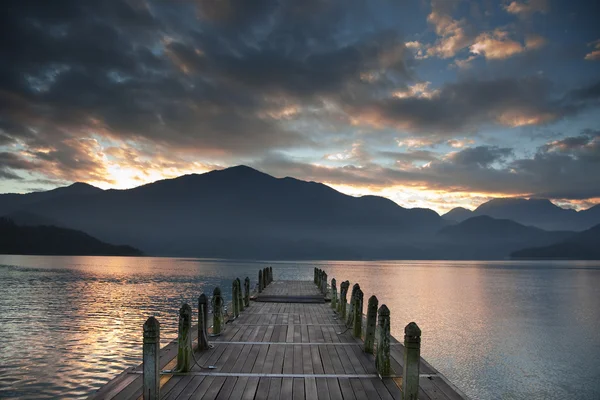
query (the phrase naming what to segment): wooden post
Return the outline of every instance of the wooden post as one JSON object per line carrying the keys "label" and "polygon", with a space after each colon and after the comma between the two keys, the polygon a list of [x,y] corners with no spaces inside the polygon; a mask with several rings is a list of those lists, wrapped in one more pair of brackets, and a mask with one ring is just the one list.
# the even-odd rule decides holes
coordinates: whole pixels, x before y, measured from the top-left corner
{"label": "wooden post", "polygon": [[267,272],[266,268],[263,268],[263,288],[266,288],[268,284],[267,279]]}
{"label": "wooden post", "polygon": [[238,301],[238,312],[240,312],[244,311],[244,305],[243,294],[241,286],[241,282],[239,278],[236,278],[236,283],[238,290],[237,303]]}
{"label": "wooden post", "polygon": [[192,365],[192,349],[191,330],[192,308],[185,302],[180,309],[179,314],[178,337],[178,342],[177,365],[175,369],[178,372],[189,372]]}
{"label": "wooden post", "polygon": [[332,278],[331,283],[331,307],[335,310],[337,310],[337,290],[336,279],[334,278]]}
{"label": "wooden post", "polygon": [[347,294],[349,286],[349,281],[345,280],[347,281],[342,282],[340,286],[340,301],[338,307],[338,312],[342,321],[346,318],[347,295]]}
{"label": "wooden post", "polygon": [[317,269],[317,280],[316,284],[319,289],[321,288],[321,275],[322,271],[319,269]]}
{"label": "wooden post", "polygon": [[327,287],[328,277],[326,272],[323,272],[323,277],[321,289],[321,291],[325,296],[327,293]]}
{"label": "wooden post", "polygon": [[366,327],[366,332],[364,342],[364,351],[370,354],[374,354],[374,349],[377,315],[378,301],[377,297],[374,295],[369,298],[367,310]]}
{"label": "wooden post", "polygon": [[258,289],[259,293],[262,293],[264,287],[263,286],[263,271],[261,270],[259,270],[258,279]]}
{"label": "wooden post", "polygon": [[272,267],[269,267],[269,279],[270,283],[273,282],[273,274]]}
{"label": "wooden post", "polygon": [[353,326],[354,312],[354,304],[356,296],[357,291],[361,289],[358,283],[355,283],[352,288],[351,296],[350,298],[348,315],[346,323],[346,327],[350,328]]}
{"label": "wooden post", "polygon": [[223,299],[221,295],[221,289],[218,287],[216,287],[213,292],[212,304],[213,312],[213,328],[212,332],[213,336],[220,336],[223,319]]}
{"label": "wooden post", "polygon": [[246,277],[244,283],[244,299],[245,307],[249,307],[250,303],[249,304],[250,286],[250,278],[248,277]]}
{"label": "wooden post", "polygon": [[199,351],[205,350],[209,348],[208,339],[208,333],[207,329],[208,319],[208,303],[206,295],[203,292],[198,299],[198,347],[197,347]]}
{"label": "wooden post", "polygon": [[159,390],[160,386],[159,354],[160,352],[160,325],[158,321],[155,317],[149,317],[143,326],[143,400],[159,400],[160,396]]}
{"label": "wooden post", "polygon": [[233,280],[232,287],[232,309],[233,317],[234,319],[239,317],[238,300],[238,289],[237,280]]}
{"label": "wooden post", "polygon": [[362,333],[362,325],[363,303],[363,293],[361,289],[358,289],[356,293],[354,305],[353,328],[353,336],[361,339]]}
{"label": "wooden post", "polygon": [[376,358],[376,368],[380,376],[386,376],[390,375],[390,312],[385,304],[379,308],[378,315],[378,319],[379,331]]}
{"label": "wooden post", "polygon": [[403,381],[402,386],[403,400],[417,400],[418,398],[420,366],[420,353],[421,331],[415,322],[411,322],[405,327],[404,346],[405,348],[404,355]]}
{"label": "wooden post", "polygon": [[313,280],[316,285],[317,282],[317,269],[318,268],[314,267],[314,275]]}

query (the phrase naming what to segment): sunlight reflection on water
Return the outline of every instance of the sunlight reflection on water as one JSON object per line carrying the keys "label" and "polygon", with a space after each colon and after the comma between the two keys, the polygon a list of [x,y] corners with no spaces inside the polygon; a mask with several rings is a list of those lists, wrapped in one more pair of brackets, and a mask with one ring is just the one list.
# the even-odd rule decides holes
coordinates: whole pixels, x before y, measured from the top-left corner
{"label": "sunlight reflection on water", "polygon": [[0,354],[0,398],[84,398],[126,367],[140,363],[142,323],[151,314],[160,320],[163,346],[176,336],[177,310],[183,301],[194,305],[200,292],[211,293],[216,284],[221,286],[226,297],[230,297],[232,278],[249,276],[254,283],[259,269],[272,264],[276,279],[312,279],[312,266],[318,266],[340,282],[346,279],[360,283],[367,299],[373,293],[391,309],[393,335],[402,339],[404,325],[413,320],[423,329],[422,353],[425,358],[474,399],[567,398],[600,399],[600,294],[600,262],[456,262],[434,261],[344,262],[250,262],[162,258],[75,257],[0,256],[0,336],[2,343]]}

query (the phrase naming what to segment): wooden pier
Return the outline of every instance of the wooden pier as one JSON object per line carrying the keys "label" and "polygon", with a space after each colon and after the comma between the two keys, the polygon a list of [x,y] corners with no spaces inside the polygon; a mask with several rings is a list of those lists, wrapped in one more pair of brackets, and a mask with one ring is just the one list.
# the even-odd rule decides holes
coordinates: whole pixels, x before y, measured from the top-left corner
{"label": "wooden pier", "polygon": [[[363,315],[363,296],[358,285],[354,285],[350,303],[345,302],[349,283],[341,283],[339,297],[335,281],[329,287],[325,272],[315,269],[315,281],[274,281],[271,268],[267,268],[260,273],[256,292],[250,294],[249,279],[245,281],[243,294],[241,281],[233,281],[233,300],[225,314],[221,309],[220,289],[215,289],[213,300],[213,328],[208,330],[207,298],[203,294],[198,300],[198,326],[191,327],[191,308],[185,304],[180,311],[179,338],[162,349],[158,349],[160,331],[158,321],[151,317],[144,326],[144,363],[124,371],[92,395],[91,399],[179,399],[325,399],[329,400],[348,399],[422,399],[466,399],[464,395],[420,356],[420,331],[414,323],[407,325],[404,345],[389,335],[389,311],[384,304],[378,310],[375,296],[370,299],[367,314]],[[219,336],[210,336],[216,330]]]}

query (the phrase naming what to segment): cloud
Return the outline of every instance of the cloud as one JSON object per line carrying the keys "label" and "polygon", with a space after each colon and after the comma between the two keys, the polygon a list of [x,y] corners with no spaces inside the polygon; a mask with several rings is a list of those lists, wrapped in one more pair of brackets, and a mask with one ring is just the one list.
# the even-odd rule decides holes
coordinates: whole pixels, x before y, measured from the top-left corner
{"label": "cloud", "polygon": [[431,56],[437,56],[443,58],[449,58],[453,57],[461,50],[469,46],[472,39],[470,32],[470,28],[465,19],[456,20],[452,17],[451,13],[456,3],[452,1],[440,0],[433,0],[431,13],[428,15],[427,20],[433,26],[436,33],[439,37],[435,44],[431,46],[427,49],[427,54]]}
{"label": "cloud", "polygon": [[509,148],[501,148],[494,146],[480,146],[472,148],[467,148],[458,152],[450,153],[446,158],[456,165],[467,166],[476,166],[486,168],[492,164],[504,160],[513,154],[513,150]]}
{"label": "cloud", "polygon": [[593,50],[589,53],[585,55],[584,59],[587,60],[600,60],[600,39],[599,39],[595,41],[589,44],[589,45],[594,47],[594,50]]}
{"label": "cloud", "polygon": [[492,124],[511,127],[534,125],[541,125],[595,106],[600,98],[600,83],[595,83],[561,94],[554,91],[552,82],[539,76],[533,76],[524,78],[508,78],[489,80],[468,80],[444,85],[429,97],[424,96],[394,97],[348,105],[348,114],[353,116],[355,123],[379,128],[385,126],[427,136],[466,134],[475,134],[480,128]]}
{"label": "cloud", "polygon": [[524,1],[513,1],[503,7],[509,13],[517,15],[523,17],[527,17],[535,13],[547,13],[549,9],[548,0],[526,0]]}

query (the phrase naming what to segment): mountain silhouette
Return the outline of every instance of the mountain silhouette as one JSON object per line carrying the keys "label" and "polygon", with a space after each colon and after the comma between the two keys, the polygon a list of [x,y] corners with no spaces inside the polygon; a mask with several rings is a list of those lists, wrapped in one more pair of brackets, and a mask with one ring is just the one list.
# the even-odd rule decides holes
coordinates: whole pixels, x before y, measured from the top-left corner
{"label": "mountain silhouette", "polygon": [[80,231],[52,226],[19,226],[9,219],[0,217],[0,254],[52,255],[142,255],[141,251],[129,246],[117,246],[105,243]]}
{"label": "mountain silhouette", "polygon": [[527,248],[513,252],[510,257],[517,258],[542,258],[561,259],[600,260],[600,224],[589,229],[574,235],[565,240],[546,246]]}
{"label": "mountain silhouette", "polygon": [[442,228],[438,233],[434,242],[436,251],[445,258],[480,259],[495,258],[500,259],[507,258],[512,252],[525,246],[535,246],[546,245],[572,236],[575,232],[567,231],[546,231],[536,227],[522,225],[511,220],[494,218],[487,216],[478,216],[466,220],[458,224]]}
{"label": "mountain silhouette", "polygon": [[351,197],[322,184],[290,178],[276,178],[246,166],[239,166],[200,174],[193,174],[160,181],[127,190],[86,190],[82,193],[68,193],[33,203],[26,197],[21,209],[62,223],[71,228],[83,231],[104,241],[126,243],[142,249],[146,254],[209,257],[246,258],[419,258],[425,257],[418,248],[409,244],[409,239],[430,235],[446,224],[436,212],[426,209],[406,209],[387,199],[375,196]]}
{"label": "mountain silhouette", "polygon": [[460,207],[451,210],[442,216],[445,220],[460,222],[472,217],[485,215],[499,219],[509,219],[524,225],[529,225],[548,230],[566,230],[581,231],[587,229],[596,224],[600,223],[600,204],[586,210],[578,211],[557,206],[547,199],[500,198],[496,198],[484,203],[472,211]]}

